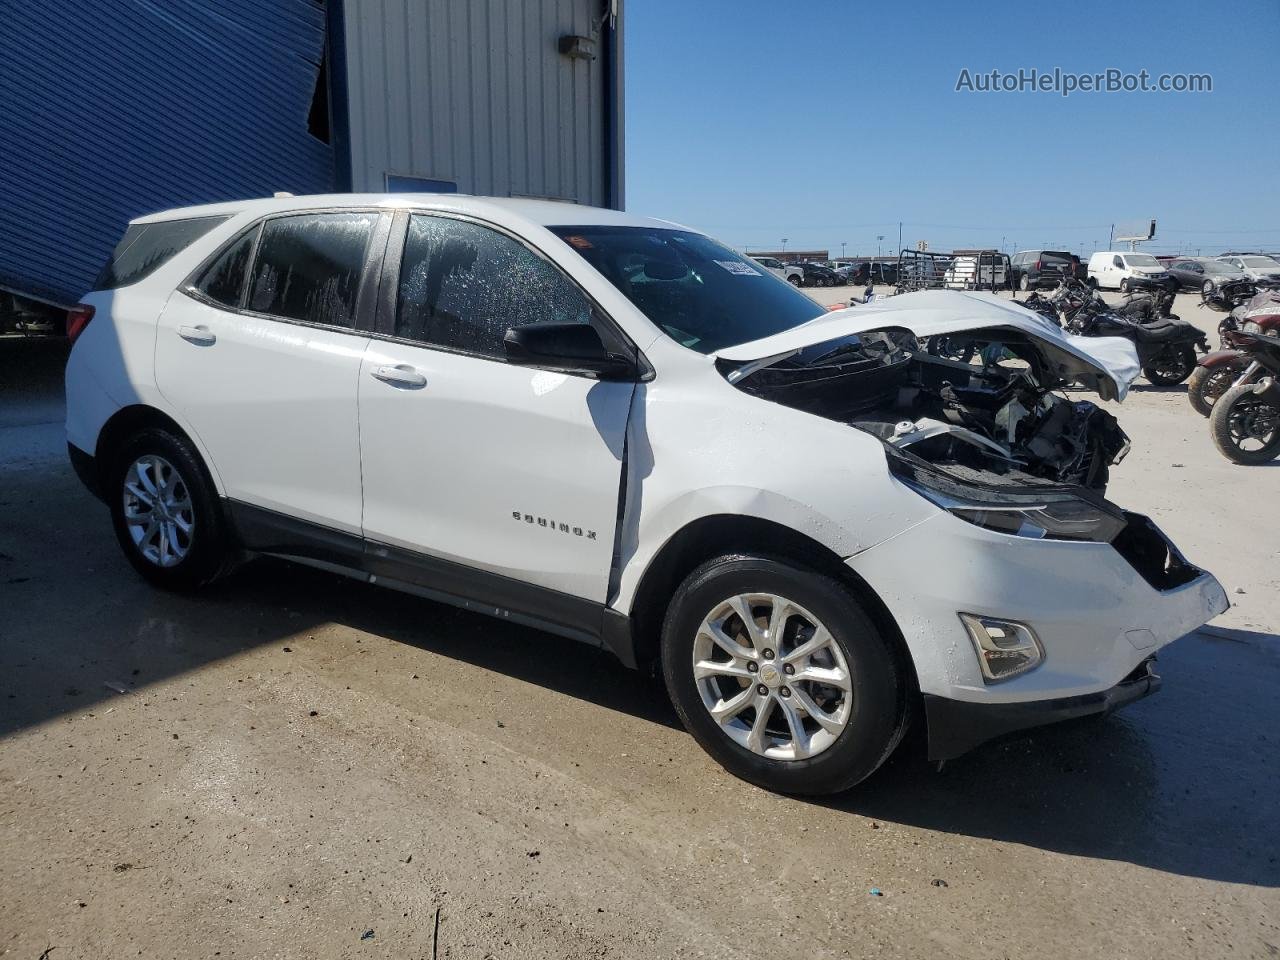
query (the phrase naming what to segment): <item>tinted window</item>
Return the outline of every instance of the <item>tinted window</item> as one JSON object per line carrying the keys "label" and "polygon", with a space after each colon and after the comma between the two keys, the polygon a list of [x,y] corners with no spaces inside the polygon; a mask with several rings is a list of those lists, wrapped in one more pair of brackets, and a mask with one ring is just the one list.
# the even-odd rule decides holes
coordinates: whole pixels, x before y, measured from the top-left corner
{"label": "tinted window", "polygon": [[825,313],[825,308],[772,273],[704,235],[677,229],[593,225],[551,228],[623,293],[653,323],[682,345],[706,354],[726,346],[743,343],[793,328]]}
{"label": "tinted window", "polygon": [[217,259],[205,271],[195,287],[205,296],[218,303],[234,307],[239,307],[246,276],[249,259],[259,228],[255,226],[227,247]]}
{"label": "tinted window", "polygon": [[101,272],[95,284],[97,290],[115,289],[135,283],[143,279],[197,239],[228,218],[224,217],[207,217],[130,225]]}
{"label": "tinted window", "polygon": [[248,307],[254,311],[290,319],[342,327],[354,327],[355,303],[369,239],[378,216],[374,213],[358,212],[291,216],[266,221],[253,268]]}
{"label": "tinted window", "polygon": [[410,220],[401,267],[394,334],[433,345],[494,358],[505,357],[503,339],[507,329],[541,321],[590,323],[592,305],[562,271],[517,241],[494,230],[473,223],[441,217],[413,216]]}

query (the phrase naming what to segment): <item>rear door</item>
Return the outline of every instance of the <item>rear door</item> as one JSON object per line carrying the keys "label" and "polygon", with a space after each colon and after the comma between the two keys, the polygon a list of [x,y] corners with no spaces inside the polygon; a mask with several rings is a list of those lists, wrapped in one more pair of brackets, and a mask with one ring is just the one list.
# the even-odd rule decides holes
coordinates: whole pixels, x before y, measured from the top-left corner
{"label": "rear door", "polygon": [[159,324],[155,364],[158,387],[200,437],[232,501],[356,534],[360,531],[361,496],[356,384],[374,309],[377,266],[391,220],[379,212],[345,210],[279,216],[262,221],[231,242],[168,303]]}
{"label": "rear door", "polygon": [[619,502],[625,432],[634,385],[507,364],[502,340],[507,328],[543,321],[593,323],[606,339],[619,336],[567,274],[525,241],[485,223],[456,217],[415,214],[393,233],[379,314],[379,334],[367,352],[358,382],[362,444],[365,532],[373,559],[388,558],[387,576],[424,577],[426,587],[467,594],[468,577],[497,606],[501,584],[476,574],[493,574],[599,604],[606,600]]}

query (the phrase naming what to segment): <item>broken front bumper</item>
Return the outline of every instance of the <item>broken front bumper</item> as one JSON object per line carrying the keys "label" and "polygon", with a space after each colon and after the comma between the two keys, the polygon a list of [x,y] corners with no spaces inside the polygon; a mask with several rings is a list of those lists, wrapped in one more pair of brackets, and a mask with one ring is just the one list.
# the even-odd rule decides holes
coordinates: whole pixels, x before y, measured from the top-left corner
{"label": "broken front bumper", "polygon": [[[993,532],[942,512],[891,539],[845,561],[876,593],[895,620],[910,651],[925,704],[933,757],[948,758],[1002,733],[1067,718],[1108,711],[1155,690],[1143,666],[1159,648],[1192,631],[1228,608],[1226,594],[1213,576],[1191,565],[1147,517],[1128,513],[1126,530],[1111,544],[1027,538]],[[974,647],[961,621],[959,613],[1011,620],[1031,626],[1043,647],[1043,661],[1032,670],[1000,682],[985,682]]]}
{"label": "broken front bumper", "polygon": [[1096,693],[1049,700],[1006,703],[983,703],[954,700],[933,695],[923,697],[928,734],[928,755],[930,760],[939,761],[958,757],[984,742],[1018,731],[1062,721],[1106,714],[1159,690],[1161,679],[1154,671],[1154,656],[1144,661],[1131,675],[1107,690]]}

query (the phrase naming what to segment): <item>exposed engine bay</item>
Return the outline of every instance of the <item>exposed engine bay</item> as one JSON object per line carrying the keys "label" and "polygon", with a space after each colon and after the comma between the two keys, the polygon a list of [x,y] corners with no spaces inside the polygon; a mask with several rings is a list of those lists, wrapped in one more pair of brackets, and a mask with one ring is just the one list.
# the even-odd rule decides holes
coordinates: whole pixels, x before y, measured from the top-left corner
{"label": "exposed engine bay", "polygon": [[1030,340],[1011,330],[966,331],[959,345],[972,363],[937,354],[956,352],[957,338],[949,338],[951,349],[928,350],[906,329],[887,327],[812,346],[776,363],[730,379],[747,393],[848,424],[874,435],[891,448],[922,459],[963,481],[1013,485],[1072,484],[1103,492],[1110,467],[1128,453],[1129,441],[1113,416],[1090,401],[1072,401],[1051,391],[1064,386]]}

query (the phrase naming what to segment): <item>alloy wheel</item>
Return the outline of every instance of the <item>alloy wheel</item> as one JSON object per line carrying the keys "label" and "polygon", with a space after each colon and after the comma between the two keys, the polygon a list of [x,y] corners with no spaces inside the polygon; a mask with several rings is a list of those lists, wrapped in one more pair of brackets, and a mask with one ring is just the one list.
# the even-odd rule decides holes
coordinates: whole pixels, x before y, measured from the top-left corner
{"label": "alloy wheel", "polygon": [[145,454],[134,461],[126,472],[123,487],[124,518],[128,533],[139,553],[149,562],[163,568],[172,567],[182,562],[190,552],[195,530],[194,510],[188,486],[178,470],[167,460],[155,454]]}
{"label": "alloy wheel", "polygon": [[722,731],[740,746],[768,759],[799,760],[815,756],[832,746],[849,723],[852,706],[852,678],[845,656],[832,635],[813,614],[782,596],[764,593],[736,595],[716,605],[701,622],[692,648],[693,674],[702,702]]}
{"label": "alloy wheel", "polygon": [[1259,452],[1274,443],[1280,430],[1280,409],[1264,399],[1253,395],[1246,395],[1237,399],[1228,412],[1228,421],[1231,437],[1238,449],[1246,453]]}

